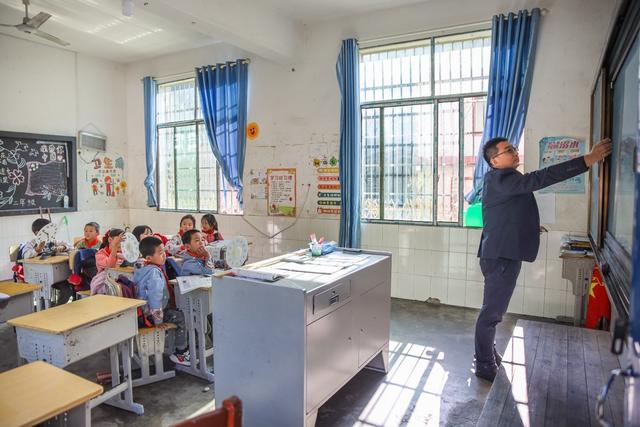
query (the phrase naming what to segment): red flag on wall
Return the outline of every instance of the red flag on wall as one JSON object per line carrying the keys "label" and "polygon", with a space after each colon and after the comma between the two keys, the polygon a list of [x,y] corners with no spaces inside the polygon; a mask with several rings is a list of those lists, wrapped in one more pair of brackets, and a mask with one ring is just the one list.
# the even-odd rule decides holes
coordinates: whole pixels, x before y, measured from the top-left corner
{"label": "red flag on wall", "polygon": [[595,265],[589,291],[586,317],[585,322],[585,327],[592,329],[603,329],[610,323],[611,311],[610,303],[600,271]]}

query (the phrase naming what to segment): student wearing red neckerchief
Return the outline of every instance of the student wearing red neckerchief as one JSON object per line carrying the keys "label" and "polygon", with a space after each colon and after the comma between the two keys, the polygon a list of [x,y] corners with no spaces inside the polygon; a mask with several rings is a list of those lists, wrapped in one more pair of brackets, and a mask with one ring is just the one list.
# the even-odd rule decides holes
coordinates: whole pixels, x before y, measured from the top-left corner
{"label": "student wearing red neckerchief", "polygon": [[228,268],[224,260],[216,260],[212,259],[209,253],[206,249],[206,240],[202,233],[198,230],[193,229],[184,233],[183,238],[183,242],[185,247],[185,251],[182,255],[184,261],[181,267],[181,276],[196,275],[212,275],[215,268],[223,269]]}
{"label": "student wearing red neckerchief", "polygon": [[206,214],[202,216],[201,222],[202,232],[205,238],[207,243],[211,243],[219,241],[224,240],[222,234],[219,232],[217,220],[213,214]]}
{"label": "student wearing red neckerchief", "polygon": [[179,232],[170,239],[166,246],[166,252],[170,255],[178,255],[182,253],[185,249],[182,242],[182,237],[186,231],[191,230],[195,228],[196,221],[194,215],[187,214],[181,218],[180,224],[180,228]]}
{"label": "student wearing red neckerchief", "polygon": [[124,235],[124,230],[120,229],[110,229],[105,235],[100,249],[96,254],[96,264],[97,272],[99,273],[107,268],[112,268],[120,265],[123,263],[124,259],[120,251],[121,245]]}
{"label": "student wearing red neckerchief", "polygon": [[175,363],[190,366],[190,357],[185,330],[185,321],[184,314],[176,308],[175,302],[171,296],[167,276],[163,268],[166,260],[166,255],[161,239],[151,236],[140,241],[139,249],[145,265],[135,269],[133,279],[136,284],[136,298],[141,299],[148,303],[142,308],[145,315],[150,316],[156,326],[161,326],[165,323],[174,323],[177,328],[175,334],[175,352],[169,357]]}
{"label": "student wearing red neckerchief", "polygon": [[84,237],[79,241],[75,244],[76,249],[92,249],[99,250],[101,246],[102,242],[99,238],[100,227],[98,223],[94,222],[90,222],[85,225],[84,230]]}

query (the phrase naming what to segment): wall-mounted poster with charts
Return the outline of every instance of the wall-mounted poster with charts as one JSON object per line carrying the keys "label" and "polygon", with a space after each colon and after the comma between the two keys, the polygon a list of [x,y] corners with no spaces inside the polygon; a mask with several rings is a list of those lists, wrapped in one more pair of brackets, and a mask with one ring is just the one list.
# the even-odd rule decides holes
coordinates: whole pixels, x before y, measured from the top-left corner
{"label": "wall-mounted poster with charts", "polygon": [[341,211],[341,189],[339,179],[339,162],[337,156],[320,155],[316,157],[312,158],[312,164],[314,168],[316,180],[316,197],[317,203],[316,211],[318,215],[340,215]]}
{"label": "wall-mounted poster with charts", "polygon": [[75,138],[62,136],[0,132],[0,215],[38,214],[40,208],[46,208],[53,212],[76,211],[76,207],[75,152]]}
{"label": "wall-mounted poster with charts", "polygon": [[296,168],[282,168],[280,169],[267,169],[267,198],[268,214],[272,216],[296,216]]}
{"label": "wall-mounted poster with charts", "polygon": [[[540,160],[539,161],[539,168],[544,168],[570,160],[580,156],[584,155],[585,143],[577,139],[568,137],[545,137],[540,140],[539,145]],[[567,193],[580,194],[585,192],[585,175],[582,174],[541,190],[542,193]]]}

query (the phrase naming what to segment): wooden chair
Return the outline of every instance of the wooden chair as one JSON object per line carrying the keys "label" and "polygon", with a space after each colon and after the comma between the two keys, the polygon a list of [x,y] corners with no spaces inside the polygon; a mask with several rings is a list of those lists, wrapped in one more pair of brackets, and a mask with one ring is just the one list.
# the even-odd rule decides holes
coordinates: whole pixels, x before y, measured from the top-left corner
{"label": "wooden chair", "polygon": [[[176,330],[176,325],[172,323],[166,323],[164,328],[153,327],[143,328],[139,328],[135,341],[133,360],[141,367],[141,377],[133,380],[134,387],[153,383],[175,377],[175,370],[165,371],[164,366],[163,356],[165,345],[165,338],[167,330]],[[151,375],[151,360],[153,363],[155,372]]]}
{"label": "wooden chair", "polygon": [[208,412],[193,418],[185,420],[173,426],[174,427],[241,427],[242,423],[242,405],[240,400],[237,396],[233,396],[223,401],[222,407],[210,412]]}

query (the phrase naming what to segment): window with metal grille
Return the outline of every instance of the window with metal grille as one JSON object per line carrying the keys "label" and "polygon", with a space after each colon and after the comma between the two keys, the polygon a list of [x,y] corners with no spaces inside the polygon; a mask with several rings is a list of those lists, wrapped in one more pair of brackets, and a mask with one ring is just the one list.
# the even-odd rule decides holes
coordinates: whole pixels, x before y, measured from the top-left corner
{"label": "window with metal grille", "polygon": [[225,180],[210,146],[199,104],[199,98],[194,78],[158,84],[156,99],[156,112],[158,155],[158,183],[159,207],[164,210],[216,212],[230,214],[241,214],[242,210],[236,198],[237,192]]}
{"label": "window with metal grille", "polygon": [[405,43],[362,49],[360,59],[360,89],[362,132],[362,219],[416,222],[435,224],[462,225],[465,202],[463,196],[472,189],[475,163],[483,132],[489,69],[491,36],[489,31],[478,31],[464,34],[436,37]]}

